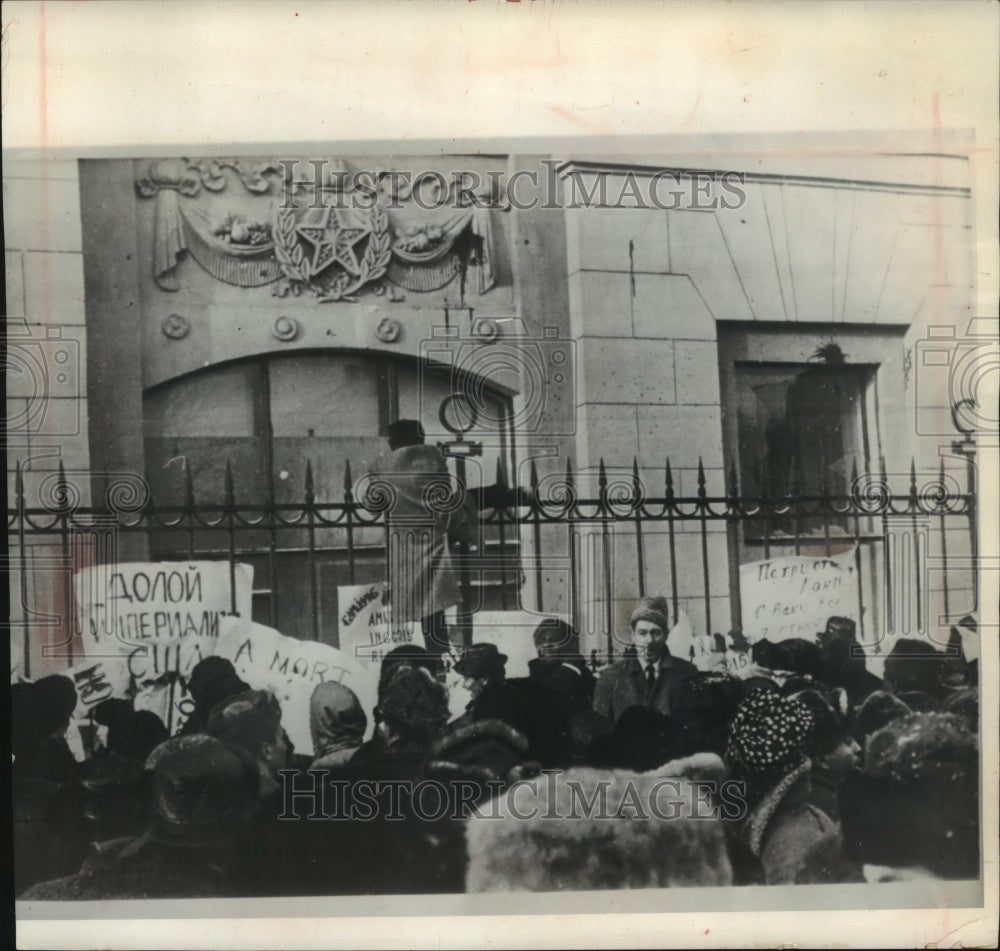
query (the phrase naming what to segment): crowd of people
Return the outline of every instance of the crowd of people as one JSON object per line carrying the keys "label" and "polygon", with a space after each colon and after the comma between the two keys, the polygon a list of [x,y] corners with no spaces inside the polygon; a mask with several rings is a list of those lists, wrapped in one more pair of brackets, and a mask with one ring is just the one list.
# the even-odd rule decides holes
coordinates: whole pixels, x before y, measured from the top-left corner
{"label": "crowd of people", "polygon": [[365,710],[348,686],[332,682],[317,684],[310,698],[311,756],[292,749],[275,696],[244,683],[228,660],[209,656],[192,671],[189,686],[196,708],[177,736],[170,737],[159,718],[121,699],[106,699],[93,712],[104,746],[79,763],[64,738],[77,700],[72,682],[57,676],[12,686],[15,887],[22,900],[440,893],[494,890],[865,882],[916,878],[973,879],[979,876],[979,714],[977,665],[918,640],[897,640],[886,660],[882,679],[869,672],[851,620],[832,617],[816,638],[752,644],[752,665],[739,673],[700,669],[670,653],[668,608],[662,597],[643,600],[631,617],[631,645],[617,662],[595,671],[583,659],[575,630],[559,619],[545,619],[538,627],[528,677],[507,677],[506,658],[493,643],[474,643],[460,653],[453,670],[470,698],[464,712],[454,718],[441,653],[403,644],[382,659],[375,709]]}

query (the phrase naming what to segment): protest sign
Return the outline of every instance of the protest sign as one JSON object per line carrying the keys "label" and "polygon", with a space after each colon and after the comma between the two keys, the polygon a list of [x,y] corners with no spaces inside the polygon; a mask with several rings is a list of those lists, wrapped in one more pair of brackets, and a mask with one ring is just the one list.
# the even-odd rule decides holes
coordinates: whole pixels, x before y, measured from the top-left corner
{"label": "protest sign", "polygon": [[[221,619],[232,613],[234,602],[237,614],[250,618],[253,568],[239,563],[231,570],[228,562],[198,561],[98,565],[78,572],[74,579],[75,596],[86,661],[65,672],[73,678],[88,675],[83,689],[77,688],[83,705],[85,695],[90,706],[108,696],[133,698],[137,709],[151,709],[158,713],[173,733],[180,727],[194,706],[186,691],[186,677],[201,659],[214,653]],[[78,705],[78,715],[90,712]],[[230,582],[235,579],[235,597]]]}
{"label": "protest sign", "polygon": [[831,557],[783,556],[740,566],[740,588],[744,636],[751,642],[766,638],[774,643],[795,637],[814,641],[830,616],[846,617],[857,621],[858,603],[858,579],[854,564],[855,552],[851,551]]}
{"label": "protest sign", "polygon": [[373,728],[372,713],[376,701],[377,673],[337,648],[317,642],[288,637],[275,630],[243,618],[225,617],[220,620],[220,634],[216,646],[216,654],[231,661],[240,677],[253,688],[272,690],[281,705],[283,726],[298,753],[311,755],[313,750],[309,724],[309,707],[311,695],[316,684],[327,681],[339,681],[354,691],[369,719],[368,736]]}
{"label": "protest sign", "polygon": [[[412,621],[393,624],[386,582],[375,582],[370,584],[338,586],[339,623],[338,628],[340,650],[352,658],[377,669],[386,653],[400,645],[414,642],[415,627]],[[422,644],[422,635],[417,642]]]}

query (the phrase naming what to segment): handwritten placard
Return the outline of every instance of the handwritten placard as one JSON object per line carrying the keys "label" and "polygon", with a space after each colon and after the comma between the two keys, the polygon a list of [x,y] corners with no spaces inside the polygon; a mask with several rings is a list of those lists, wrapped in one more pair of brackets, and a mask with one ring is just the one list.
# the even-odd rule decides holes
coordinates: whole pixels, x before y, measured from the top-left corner
{"label": "handwritten placard", "polygon": [[750,563],[740,567],[740,585],[744,636],[751,642],[766,638],[773,642],[794,638],[815,640],[818,632],[824,629],[827,619],[835,615],[857,620],[858,604],[858,580],[855,568],[854,550],[831,557],[786,556]]}
{"label": "handwritten placard", "polygon": [[339,681],[354,691],[369,719],[369,732],[376,698],[377,674],[345,652],[326,644],[288,637],[271,628],[238,617],[223,617],[220,622],[220,631],[215,653],[231,661],[240,677],[253,688],[272,690],[281,705],[283,726],[298,753],[311,755],[313,750],[309,724],[309,707],[312,691],[319,682]]}
{"label": "handwritten placard", "polygon": [[[385,581],[365,585],[338,586],[338,604],[339,608],[338,631],[340,648],[344,653],[366,665],[378,669],[385,654],[399,645],[413,643],[415,635],[415,624],[410,621],[394,624]],[[423,645],[423,639],[417,631],[417,643]]]}

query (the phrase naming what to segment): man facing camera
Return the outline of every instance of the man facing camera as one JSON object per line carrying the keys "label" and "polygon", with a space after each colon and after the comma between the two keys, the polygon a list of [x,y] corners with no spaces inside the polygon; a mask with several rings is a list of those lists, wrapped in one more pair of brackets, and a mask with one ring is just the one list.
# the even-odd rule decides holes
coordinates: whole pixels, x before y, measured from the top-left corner
{"label": "man facing camera", "polygon": [[665,597],[645,598],[632,615],[630,622],[635,655],[627,657],[605,670],[597,681],[594,698],[594,710],[616,722],[627,709],[633,706],[646,707],[669,716],[678,685],[687,677],[698,672],[690,662],[672,656],[667,648],[668,610]]}

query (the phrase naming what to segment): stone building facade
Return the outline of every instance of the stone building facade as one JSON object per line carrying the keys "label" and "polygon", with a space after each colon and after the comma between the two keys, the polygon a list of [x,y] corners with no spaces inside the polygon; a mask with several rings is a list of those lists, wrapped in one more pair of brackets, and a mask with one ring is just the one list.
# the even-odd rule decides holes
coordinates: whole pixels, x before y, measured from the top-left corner
{"label": "stone building facade", "polygon": [[[896,492],[909,492],[911,458],[919,488],[945,475],[953,491],[965,491],[970,469],[955,372],[974,347],[973,212],[967,161],[958,147],[946,154],[726,151],[696,155],[460,155],[409,157],[326,154],[5,161],[4,190],[8,331],[8,508],[14,507],[19,465],[27,508],[50,506],[60,464],[80,506],[98,505],[124,473],[159,506],[226,505],[228,467],[235,504],[249,507],[341,502],[348,484],[356,494],[393,418],[419,417],[432,440],[457,441],[442,423],[442,404],[457,391],[465,396],[450,411],[477,417],[464,439],[480,447],[466,462],[469,486],[546,484],[557,489],[569,463],[580,496],[596,497],[601,462],[610,483],[639,481],[649,498],[663,495],[667,460],[676,497],[848,493],[855,473],[870,481],[885,471]],[[762,558],[759,528],[695,520],[642,525],[642,558],[636,557],[636,526],[621,521],[606,548],[581,543],[575,560],[565,526],[538,534],[521,529],[514,570],[477,579],[479,608],[573,615],[592,647],[624,627],[639,592],[668,594],[700,632],[725,631],[736,624],[739,565]],[[278,562],[267,562],[268,539],[247,534],[241,559],[255,564],[254,615],[295,635],[336,642],[336,586],[346,583],[341,539],[320,539],[318,617],[305,618],[304,537],[290,540]],[[13,654],[30,644],[32,674],[65,663],[45,660],[39,647],[59,640],[68,573],[52,538],[11,539]],[[974,610],[974,534],[960,521],[932,520],[922,530],[923,557],[947,567],[929,571],[924,628]],[[217,540],[165,532],[121,534],[116,557],[130,561],[178,558],[219,547]],[[377,531],[357,536],[357,580],[384,572]],[[876,554],[864,567],[869,628],[879,625],[880,569]],[[799,542],[804,553],[830,551],[829,533]],[[834,548],[849,546],[850,525]]]}

